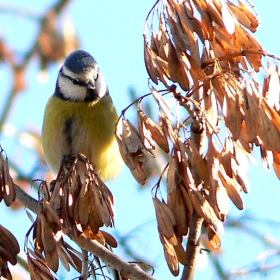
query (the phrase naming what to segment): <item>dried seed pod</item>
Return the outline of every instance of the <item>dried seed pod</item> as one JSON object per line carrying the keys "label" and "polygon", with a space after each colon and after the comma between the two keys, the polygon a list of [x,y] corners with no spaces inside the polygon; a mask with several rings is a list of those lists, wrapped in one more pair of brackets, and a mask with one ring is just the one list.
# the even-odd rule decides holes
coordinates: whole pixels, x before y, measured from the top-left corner
{"label": "dried seed pod", "polygon": [[233,88],[229,85],[225,85],[226,93],[225,97],[225,101],[223,105],[223,110],[225,117],[225,122],[227,127],[230,131],[232,133],[233,139],[234,140],[238,139],[240,135],[241,128],[241,124],[243,119],[240,109],[240,103],[238,94],[235,93]]}
{"label": "dried seed pod", "polygon": [[148,74],[152,80],[155,84],[158,84],[157,75],[156,66],[153,60],[152,55],[152,50],[149,45],[147,37],[147,36],[144,32],[144,58],[146,69],[148,73]]}
{"label": "dried seed pod", "polygon": [[146,181],[148,176],[147,177],[147,172],[145,170],[142,166],[142,163],[141,162],[137,162],[136,168],[135,169],[131,169],[131,171],[134,177],[138,182],[139,184],[144,185]]}
{"label": "dried seed pod", "polygon": [[260,116],[257,129],[258,129],[258,134],[263,142],[264,147],[268,150],[273,150],[279,153],[280,151],[279,138],[280,140],[280,117],[276,111],[268,105],[266,100],[262,98],[261,103],[262,107],[259,112]]}
{"label": "dried seed pod", "polygon": [[176,143],[176,140],[177,136],[175,132],[172,127],[171,121],[170,120],[164,112],[161,112],[159,122],[165,136],[169,136],[169,137],[173,143]]}
{"label": "dried seed pod", "polygon": [[171,120],[173,115],[172,111],[166,102],[163,98],[161,94],[153,87],[152,86],[151,92],[154,98],[158,104],[159,108],[161,109],[168,118],[170,120]]}
{"label": "dried seed pod", "polygon": [[190,190],[190,197],[193,205],[195,209],[200,216],[204,218],[205,222],[212,226],[218,231],[220,227],[220,223],[213,209],[210,205],[206,198],[199,192],[201,191],[196,191]]}
{"label": "dried seed pod", "polygon": [[213,227],[207,226],[207,228],[208,238],[210,243],[214,249],[219,249],[221,246],[221,240],[219,236],[212,228]]}
{"label": "dried seed pod", "polygon": [[174,276],[178,276],[179,274],[179,264],[176,252],[173,245],[171,243],[170,245],[169,239],[164,236],[163,234],[159,233],[161,242],[163,244],[164,250],[164,255],[169,268],[171,272]]}
{"label": "dried seed pod", "polygon": [[16,197],[15,189],[14,188],[13,181],[10,175],[9,170],[8,157],[4,158],[3,154],[3,150],[1,151],[0,152],[0,202],[3,198],[4,200],[6,205],[9,206],[10,206],[15,199]]}
{"label": "dried seed pod", "polygon": [[164,201],[160,201],[156,196],[154,199],[153,197],[153,201],[155,209],[159,232],[165,236],[165,237],[170,238],[173,236],[174,232],[173,226],[174,226],[176,222],[173,214]]}
{"label": "dried seed pod", "polygon": [[74,213],[74,218],[76,222],[81,224],[82,228],[84,229],[87,227],[89,218],[90,210],[90,196],[88,191],[89,185],[89,178],[85,178],[81,189],[78,197],[75,204]]}
{"label": "dried seed pod", "polygon": [[140,134],[140,135],[145,146],[147,149],[147,145],[145,145],[145,140],[149,142],[152,147],[153,147],[153,141],[164,151],[167,153],[169,152],[169,148],[167,139],[160,127],[149,117],[140,109],[138,109],[138,123]]}
{"label": "dried seed pod", "polygon": [[15,265],[17,262],[17,255],[20,251],[20,248],[18,243],[16,239],[12,233],[4,227],[1,224],[0,227],[0,258],[4,261],[8,261],[13,265]]}
{"label": "dried seed pod", "polygon": [[245,86],[243,93],[244,92],[243,98],[244,100],[243,109],[245,114],[244,115],[245,124],[247,129],[248,135],[247,133],[248,137],[247,138],[249,143],[254,143],[256,139],[257,133],[257,124],[256,120],[259,120],[260,108],[259,104],[260,102],[260,98],[255,93],[249,86]]}
{"label": "dried seed pod", "polygon": [[39,250],[35,250],[35,252],[28,248],[27,259],[28,266],[30,274],[32,280],[38,280],[45,279],[54,280],[58,279],[54,277],[50,271],[50,270],[44,258],[40,252],[37,251]]}
{"label": "dried seed pod", "polygon": [[185,69],[184,64],[181,63],[180,56],[179,58],[177,52],[170,39],[169,41],[168,56],[168,64],[170,76],[170,78],[173,82],[177,82],[183,90],[187,91],[190,87],[190,85],[187,74]]}
{"label": "dried seed pod", "polygon": [[225,172],[222,166],[220,166],[220,168],[218,172],[219,176],[224,187],[226,188],[228,195],[232,201],[239,210],[242,210],[243,208],[243,201],[241,195],[240,197],[240,192],[241,188],[235,179],[236,178],[230,178]]}
{"label": "dried seed pod", "polygon": [[188,231],[188,228],[190,220],[190,213],[187,204],[184,199],[182,188],[179,184],[173,191],[173,192],[168,194],[168,199],[167,204],[173,214],[175,218],[174,229],[176,236],[180,237],[183,236],[187,235]]}

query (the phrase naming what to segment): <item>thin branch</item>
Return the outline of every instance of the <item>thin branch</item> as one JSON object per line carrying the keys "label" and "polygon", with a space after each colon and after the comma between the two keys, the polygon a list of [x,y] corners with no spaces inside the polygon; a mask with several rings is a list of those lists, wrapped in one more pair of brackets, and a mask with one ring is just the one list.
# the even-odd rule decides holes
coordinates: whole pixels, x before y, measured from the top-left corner
{"label": "thin branch", "polygon": [[153,276],[143,271],[139,266],[135,264],[129,263],[125,261],[113,253],[105,247],[95,240],[91,240],[82,235],[77,237],[69,236],[78,246],[84,250],[88,250],[98,257],[102,259],[102,260],[116,269],[120,272],[122,276],[128,279],[147,280],[157,280]]}
{"label": "thin branch", "polygon": [[80,280],[84,280],[88,279],[88,251],[84,250],[82,250],[82,270],[81,274],[79,278]]}
{"label": "thin branch", "polygon": [[188,263],[184,268],[181,280],[190,280],[194,278],[194,277],[198,255],[200,252],[201,248],[199,242],[200,237],[201,233],[201,228],[203,220],[195,211],[194,212],[191,219],[190,228],[187,245],[187,254],[189,262]]}
{"label": "thin branch", "polygon": [[39,207],[38,201],[29,195],[21,188],[18,185],[14,184],[14,186],[16,193],[16,200],[24,206],[32,211],[36,214],[37,214]]}

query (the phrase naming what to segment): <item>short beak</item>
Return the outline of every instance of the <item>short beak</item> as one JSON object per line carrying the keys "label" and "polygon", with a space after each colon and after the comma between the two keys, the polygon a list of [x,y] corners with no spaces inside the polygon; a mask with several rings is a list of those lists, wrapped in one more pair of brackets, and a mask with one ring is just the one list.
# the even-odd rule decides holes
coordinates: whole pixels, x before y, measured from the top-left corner
{"label": "short beak", "polygon": [[89,81],[87,84],[87,88],[90,89],[95,89],[95,83],[93,81]]}

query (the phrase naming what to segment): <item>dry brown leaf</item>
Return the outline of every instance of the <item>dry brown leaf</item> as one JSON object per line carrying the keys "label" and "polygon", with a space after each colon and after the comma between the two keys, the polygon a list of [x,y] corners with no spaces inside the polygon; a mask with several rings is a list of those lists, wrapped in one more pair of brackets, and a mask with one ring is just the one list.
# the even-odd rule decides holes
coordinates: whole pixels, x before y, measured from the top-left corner
{"label": "dry brown leaf", "polygon": [[91,186],[88,190],[90,201],[90,210],[89,221],[89,225],[93,233],[97,233],[100,227],[102,227],[104,224],[100,215],[99,211],[100,210],[96,208],[99,207],[96,205],[95,198],[95,192],[94,192],[92,187]]}
{"label": "dry brown leaf", "polygon": [[231,161],[233,157],[233,151],[227,145],[227,144],[229,141],[227,137],[226,143],[219,157],[219,160],[221,164],[222,164],[225,171],[227,175],[231,178],[233,177],[233,175]]}
{"label": "dry brown leaf", "polygon": [[168,61],[168,57],[169,39],[170,41],[168,33],[166,29],[165,21],[162,14],[161,13],[160,19],[160,23],[159,30],[157,35],[158,43],[158,56],[163,59],[163,60]]}
{"label": "dry brown leaf", "polygon": [[216,194],[215,192],[217,206],[219,211],[222,215],[222,219],[225,220],[225,218],[229,212],[229,199],[227,191],[220,180],[219,178],[216,185]]}
{"label": "dry brown leaf", "polygon": [[207,226],[207,228],[208,238],[211,245],[214,249],[219,249],[221,246],[221,240],[218,234],[214,231],[213,230],[210,226]]}
{"label": "dry brown leaf", "polygon": [[[230,11],[227,4],[225,2],[221,1],[221,13],[224,25],[226,30],[227,30],[228,34],[234,34],[235,30],[235,27],[236,21],[234,17]],[[216,1],[215,1],[216,3],[218,2]]]}
{"label": "dry brown leaf", "polygon": [[56,250],[59,258],[61,262],[64,267],[68,272],[70,271],[69,258],[67,252],[66,250],[65,252],[65,248],[61,247],[60,244],[55,244],[57,245]]}
{"label": "dry brown leaf", "polygon": [[52,275],[48,266],[42,255],[38,252],[34,252],[30,249],[28,249],[28,253],[27,257],[29,272],[30,270],[30,275],[32,280],[40,280],[42,279],[55,280],[58,278],[56,278]]}
{"label": "dry brown leaf", "polygon": [[[167,153],[169,152],[169,148],[167,139],[160,127],[149,117],[140,109],[138,109],[138,123],[140,135],[144,144],[147,149],[147,147],[145,143],[146,138],[149,143],[153,146],[152,143],[153,145],[152,139],[161,149]],[[150,140],[151,136],[152,140]]]}
{"label": "dry brown leaf", "polygon": [[261,53],[263,50],[261,46],[255,38],[241,26],[240,25],[236,25],[236,38],[242,46],[242,50],[247,51],[246,56],[246,58],[253,69],[258,73],[259,69],[262,65],[261,58],[262,60],[262,55]]}
{"label": "dry brown leaf", "polygon": [[[278,73],[277,68],[277,67],[278,66],[270,64],[268,68],[268,75],[264,82],[263,93],[263,95],[266,99],[269,106],[277,111],[279,111],[280,93],[280,85]],[[267,83],[267,89],[264,88]]]}
{"label": "dry brown leaf", "polygon": [[273,151],[273,166],[276,174],[278,178],[279,180],[280,178],[280,153],[275,153],[277,152]]}
{"label": "dry brown leaf", "polygon": [[175,157],[171,155],[170,154],[169,161],[169,162],[167,174],[167,182],[168,194],[173,192],[175,189],[177,184],[178,178],[177,180],[176,167]]}
{"label": "dry brown leaf", "polygon": [[190,86],[187,75],[186,76],[186,71],[183,64],[181,63],[180,58],[177,54],[178,53],[173,45],[173,44],[170,39],[169,42],[168,60],[168,64],[169,70],[171,80],[178,83],[182,89],[186,91],[189,90]]}
{"label": "dry brown leaf", "polygon": [[164,112],[161,112],[160,115],[159,119],[160,127],[161,127],[163,132],[165,136],[168,136],[175,145],[176,141],[177,136],[174,130],[173,129],[172,125],[170,120]]}
{"label": "dry brown leaf", "polygon": [[73,249],[68,243],[64,242],[65,247],[65,251],[66,251],[68,257],[68,261],[74,269],[76,269],[80,274],[82,271],[82,263],[81,259],[77,256]]}
{"label": "dry brown leaf", "polygon": [[55,242],[52,230],[49,225],[47,220],[44,214],[42,213],[38,215],[38,220],[40,220],[41,226],[41,233],[43,248],[45,252],[53,252],[55,249]]}
{"label": "dry brown leaf", "polygon": [[190,149],[187,149],[188,155],[189,158],[193,165],[195,169],[198,174],[199,178],[207,185],[209,185],[210,174],[209,169],[208,169],[206,160],[200,155],[193,140],[191,138],[187,140],[189,141],[188,142]]}
{"label": "dry brown leaf", "polygon": [[157,197],[153,197],[153,201],[155,209],[159,232],[165,236],[165,237],[170,238],[173,236],[174,232],[174,227],[176,223],[175,217],[164,201],[160,201]]}
{"label": "dry brown leaf", "polygon": [[170,6],[167,6],[167,16],[168,14],[167,21],[168,25],[171,31],[171,35],[176,49],[177,49],[182,52],[185,52],[187,48],[189,50],[192,40],[184,31],[181,23],[178,16],[177,12],[171,10]]}
{"label": "dry brown leaf", "polygon": [[5,184],[3,187],[3,198],[5,202],[6,205],[9,206],[11,205],[13,201],[15,201],[16,196],[16,192],[15,191],[13,181],[10,175],[9,168],[8,158],[6,156],[6,158],[4,161],[4,168],[3,173],[4,171]]}
{"label": "dry brown leaf", "polygon": [[241,127],[240,136],[239,140],[235,141],[248,153],[252,153],[251,152],[253,148],[253,142],[250,142],[249,135],[248,127],[247,126],[245,122],[242,122]]}
{"label": "dry brown leaf", "polygon": [[[186,5],[183,5],[173,0],[170,2],[176,12],[176,14],[174,11],[174,15],[177,25],[177,31],[178,35],[182,38],[185,38],[184,43],[185,41],[185,51],[187,48],[189,52],[193,59],[199,64],[201,64],[199,50],[198,40],[197,36],[194,32],[193,27],[193,20],[189,18],[186,12]],[[193,14],[191,11],[191,16],[193,19]],[[174,28],[172,34],[176,32],[175,31]],[[184,36],[179,35],[182,35],[183,32]],[[180,49],[183,50],[184,52],[184,49]],[[169,15],[170,17],[170,12]]]}
{"label": "dry brown leaf", "polygon": [[188,258],[187,254],[181,243],[177,243],[179,244],[173,246],[177,256],[179,262],[184,265],[187,265],[189,261]]}
{"label": "dry brown leaf", "polygon": [[[17,262],[17,255],[20,251],[20,248],[18,242],[12,233],[7,229],[1,225],[0,226],[0,247],[4,248],[6,250],[11,254],[12,258],[11,257],[8,261],[13,265],[15,265]],[[2,259],[4,259],[2,255]]]}
{"label": "dry brown leaf", "polygon": [[90,210],[90,199],[88,191],[89,183],[89,179],[87,178],[85,178],[81,189],[79,195],[75,204],[74,213],[74,217],[76,222],[81,224],[82,227],[84,230],[88,223]]}
{"label": "dry brown leaf", "polygon": [[123,118],[122,120],[123,126],[123,130],[122,135],[123,137],[127,148],[130,153],[136,153],[140,150],[145,149],[145,148],[139,134],[133,124],[128,120]]}
{"label": "dry brown leaf", "polygon": [[239,185],[234,178],[230,178],[225,172],[222,166],[221,167],[218,172],[219,176],[224,187],[226,188],[228,195],[232,201],[239,210],[243,210],[243,202],[242,198],[240,194],[240,187]]}
{"label": "dry brown leaf", "polygon": [[178,276],[179,274],[179,265],[177,255],[173,245],[171,245],[167,238],[162,234],[160,232],[160,238],[162,245],[163,243],[164,251],[164,255],[169,268],[169,269],[174,276]]}
{"label": "dry brown leaf", "polygon": [[258,130],[258,134],[261,139],[263,142],[264,147],[268,150],[273,150],[279,153],[280,151],[280,117],[276,111],[268,105],[266,100],[262,99],[261,103],[261,107],[259,115]]}
{"label": "dry brown leaf", "polygon": [[151,92],[154,98],[158,104],[159,107],[169,119],[172,119],[173,114],[172,111],[167,103],[163,98],[161,94],[153,87],[152,86]]}
{"label": "dry brown leaf", "polygon": [[234,89],[229,89],[229,86],[226,86],[227,92],[225,96],[225,101],[223,105],[223,110],[225,114],[225,122],[227,127],[230,131],[232,133],[233,139],[234,140],[238,139],[240,135],[242,119],[243,119],[240,109],[239,96],[236,94],[235,96],[229,93]]}
{"label": "dry brown leaf", "polygon": [[147,72],[152,80],[155,84],[158,84],[156,68],[156,66],[153,60],[152,55],[152,51],[149,45],[147,36],[146,31],[147,26],[145,24],[144,37],[144,59]]}
{"label": "dry brown leaf", "polygon": [[187,209],[188,209],[189,215],[192,216],[193,212],[193,207],[190,197],[189,192],[186,187],[182,184],[179,184],[179,189],[181,190],[181,194]]}
{"label": "dry brown leaf", "polygon": [[256,31],[258,26],[259,26],[260,22],[259,18],[256,17],[249,9],[243,0],[239,0],[240,8],[244,14],[249,20],[251,24],[250,25],[249,29],[253,32],[255,32]]}
{"label": "dry brown leaf", "polygon": [[57,272],[58,270],[59,265],[59,261],[58,254],[56,248],[51,252],[45,252],[45,259],[48,266],[52,271]]}
{"label": "dry brown leaf", "polygon": [[148,177],[147,173],[140,162],[137,162],[136,168],[135,169],[131,169],[131,172],[136,180],[137,180],[139,184],[144,185]]}
{"label": "dry brown leaf", "polygon": [[91,209],[90,210],[92,215],[94,211],[98,211],[100,217],[105,226],[110,227],[114,226],[114,218],[113,201],[113,197],[110,191],[105,184],[101,181],[93,183],[88,187],[93,191],[94,201],[94,207],[90,204]]}
{"label": "dry brown leaf", "polygon": [[176,236],[183,236],[187,235],[188,231],[188,228],[190,220],[190,214],[187,207],[183,197],[181,187],[177,187],[172,193],[168,194],[167,204],[174,216],[176,221],[174,225],[174,229]]}
{"label": "dry brown leaf", "polygon": [[243,95],[244,100],[243,109],[245,114],[244,115],[245,125],[247,129],[248,134],[247,135],[247,143],[254,143],[257,135],[257,124],[259,119],[260,111],[259,102],[259,98],[247,85],[244,89],[244,97]]}
{"label": "dry brown leaf", "polygon": [[219,113],[218,109],[219,111],[217,100],[214,93],[212,89],[211,89],[204,95],[205,109],[205,116],[207,121],[206,123],[207,129],[209,134],[212,134],[216,132],[216,128],[218,125],[219,117],[218,119]]}
{"label": "dry brown leaf", "polygon": [[122,121],[118,121],[116,128],[115,135],[117,142],[119,147],[120,153],[125,163],[130,169],[134,169],[136,168],[137,162],[136,160],[129,151],[126,145],[125,140],[122,134],[123,128]]}
{"label": "dry brown leaf", "polygon": [[104,237],[107,244],[113,248],[117,248],[118,244],[117,240],[110,234],[109,233],[102,230],[100,230],[100,231]]}
{"label": "dry brown leaf", "polygon": [[216,229],[218,230],[219,226],[219,222],[217,217],[213,209],[210,205],[206,198],[198,191],[195,191],[191,190],[190,193],[190,197],[193,205],[198,214],[203,218],[204,218],[205,222],[212,226]]}

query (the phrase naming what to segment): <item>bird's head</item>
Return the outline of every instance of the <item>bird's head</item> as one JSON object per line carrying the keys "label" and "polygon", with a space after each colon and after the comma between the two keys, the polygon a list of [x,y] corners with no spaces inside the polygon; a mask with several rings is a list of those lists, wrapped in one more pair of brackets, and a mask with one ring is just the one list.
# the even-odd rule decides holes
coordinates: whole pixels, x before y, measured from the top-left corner
{"label": "bird's head", "polygon": [[108,89],[106,81],[103,75],[100,71],[97,63],[95,59],[88,53],[82,50],[76,50],[69,55],[66,59],[64,63],[59,72],[56,86],[55,95],[63,99],[73,101],[94,101],[100,99],[106,95],[108,95]]}

